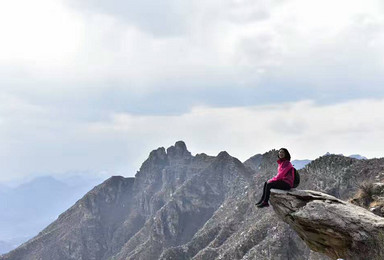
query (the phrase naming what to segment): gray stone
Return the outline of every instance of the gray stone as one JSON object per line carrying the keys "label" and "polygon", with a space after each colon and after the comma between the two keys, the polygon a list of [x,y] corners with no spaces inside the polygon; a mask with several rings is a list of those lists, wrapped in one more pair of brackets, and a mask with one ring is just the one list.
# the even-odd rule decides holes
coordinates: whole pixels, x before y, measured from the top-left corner
{"label": "gray stone", "polygon": [[290,225],[306,243],[313,250],[325,254],[333,259],[339,258],[348,259],[383,259],[384,255],[384,219],[362,208],[329,195],[319,192],[307,190],[293,190],[289,191],[275,190],[271,190],[271,203],[279,218]]}

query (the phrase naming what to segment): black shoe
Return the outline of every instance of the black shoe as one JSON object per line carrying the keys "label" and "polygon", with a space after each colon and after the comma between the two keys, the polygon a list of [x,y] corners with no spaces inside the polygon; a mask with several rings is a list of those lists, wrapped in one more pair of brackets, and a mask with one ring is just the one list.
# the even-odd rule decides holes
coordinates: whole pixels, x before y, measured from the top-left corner
{"label": "black shoe", "polygon": [[263,201],[260,201],[255,204],[257,206],[261,204],[262,204]]}
{"label": "black shoe", "polygon": [[258,208],[269,207],[269,203],[267,202],[262,202],[261,204],[257,205]]}

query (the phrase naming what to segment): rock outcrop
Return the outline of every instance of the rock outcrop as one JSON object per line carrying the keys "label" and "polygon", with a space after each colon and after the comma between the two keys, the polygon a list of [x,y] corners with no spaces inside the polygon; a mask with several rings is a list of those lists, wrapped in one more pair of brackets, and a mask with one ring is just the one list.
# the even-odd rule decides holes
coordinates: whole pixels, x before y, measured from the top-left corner
{"label": "rock outcrop", "polygon": [[275,190],[271,190],[271,203],[279,218],[290,225],[312,250],[322,253],[328,256],[333,260],[338,258],[355,260],[362,259],[384,259],[384,218],[378,216],[360,207],[338,199],[332,196],[319,192],[307,190],[293,190],[289,191]]}

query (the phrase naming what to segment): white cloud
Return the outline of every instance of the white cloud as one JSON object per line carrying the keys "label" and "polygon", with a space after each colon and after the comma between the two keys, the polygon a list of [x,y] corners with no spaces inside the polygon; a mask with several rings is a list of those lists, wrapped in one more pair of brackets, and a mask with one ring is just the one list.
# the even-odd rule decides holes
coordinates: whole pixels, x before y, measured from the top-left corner
{"label": "white cloud", "polygon": [[64,174],[72,171],[111,175],[119,174],[127,176],[134,175],[151,150],[161,146],[168,147],[178,140],[184,140],[192,153],[206,153],[215,155],[224,149],[242,161],[257,153],[262,153],[274,148],[287,147],[295,159],[315,158],[327,152],[335,153],[354,154],[358,153],[368,157],[382,157],[384,119],[380,115],[384,108],[384,99],[357,100],[333,105],[319,105],[312,101],[305,101],[262,106],[224,108],[196,107],[189,112],[178,116],[155,116],[135,115],[122,113],[112,114],[104,120],[91,121],[71,120],[71,117],[58,117],[57,112],[29,104],[25,101],[6,97],[0,105],[1,130],[0,134],[1,148],[1,180],[14,179],[29,175],[56,174]]}
{"label": "white cloud", "polygon": [[[323,1],[315,3],[299,0],[269,2],[265,1],[201,1],[185,4],[170,0],[164,5],[150,5],[146,2],[96,1],[77,1],[77,10],[58,1],[38,0],[26,13],[16,7],[32,5],[27,1],[18,0],[2,8],[3,35],[5,48],[0,50],[3,56],[3,65],[19,65],[29,72],[30,80],[51,79],[50,85],[60,89],[55,82],[65,82],[65,88],[77,88],[79,84],[93,84],[96,89],[96,83],[119,83],[131,91],[148,93],[160,87],[158,83],[177,78],[195,82],[195,87],[205,81],[214,81],[210,86],[220,86],[226,82],[239,86],[268,88],[259,84],[264,79],[289,79],[303,77],[306,84],[311,83],[312,87],[328,85],[331,81],[338,81],[342,85],[348,85],[348,76],[361,75],[360,80],[367,71],[378,78],[383,68],[384,19],[380,1]],[[146,20],[146,14],[160,12],[160,18],[151,20],[155,29],[161,17],[171,15],[171,9],[181,16],[176,14],[174,24],[183,23],[183,32],[168,36],[153,34],[140,24]],[[136,8],[144,12],[139,20],[128,15]],[[162,88],[184,88],[188,87],[162,84]],[[171,31],[173,24],[166,24]],[[361,73],[362,63],[365,71]]]}
{"label": "white cloud", "polygon": [[[1,88],[0,107],[1,179],[45,172],[87,171],[132,174],[153,148],[170,145],[180,139],[186,141],[191,151],[214,154],[227,149],[232,155],[244,159],[256,153],[283,146],[289,147],[297,158],[312,158],[326,152],[361,153],[367,157],[382,156],[379,150],[383,120],[369,111],[382,111],[384,55],[384,9],[380,0],[359,1],[350,0],[311,2],[304,0],[255,1],[243,0],[177,2],[166,0],[169,10],[163,6],[147,6],[147,1],[141,2],[129,1],[140,16],[124,17],[125,8],[120,8],[121,1],[82,1],[82,9],[68,5],[68,1],[52,0],[17,0],[0,3],[0,82]],[[162,21],[170,9],[176,11],[169,21]],[[160,13],[151,20],[145,15],[156,11]]]}
{"label": "white cloud", "polygon": [[30,69],[35,70],[41,67],[45,69],[51,66],[57,66],[64,62],[65,63],[69,57],[79,51],[84,29],[79,21],[79,17],[69,12],[57,1],[40,0],[32,1],[16,0],[14,1],[3,1],[0,6],[0,29],[1,33],[0,54],[0,60],[2,64],[15,64],[28,66]]}
{"label": "white cloud", "polygon": [[204,152],[216,154],[221,150],[227,150],[233,155],[244,160],[256,153],[283,146],[289,147],[293,152],[294,158],[314,158],[323,154],[327,151],[346,154],[361,153],[369,157],[383,156],[379,149],[380,143],[384,138],[381,130],[384,126],[384,120],[376,113],[371,111],[382,111],[384,107],[384,100],[358,100],[334,105],[320,106],[311,101],[307,101],[270,106],[234,108],[222,108],[222,109],[202,107],[195,108],[189,113],[179,116],[134,116],[126,114],[120,114],[112,115],[110,122],[101,122],[90,125],[89,129],[93,134],[110,135],[116,134],[128,136],[143,143],[162,145],[172,144],[177,139],[185,140],[194,152]]}

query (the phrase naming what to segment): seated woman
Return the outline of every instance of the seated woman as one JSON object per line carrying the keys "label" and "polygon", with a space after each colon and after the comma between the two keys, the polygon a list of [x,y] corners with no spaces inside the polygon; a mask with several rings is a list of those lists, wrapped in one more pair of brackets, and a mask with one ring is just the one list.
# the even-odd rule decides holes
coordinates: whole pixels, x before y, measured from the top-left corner
{"label": "seated woman", "polygon": [[266,182],[265,181],[262,198],[260,200],[256,205],[260,208],[269,206],[269,203],[268,203],[270,195],[270,191],[272,188],[277,189],[288,190],[293,187],[294,178],[294,174],[293,167],[290,161],[291,157],[287,149],[281,148],[278,153],[279,160],[277,161],[278,165],[278,172],[276,176]]}

